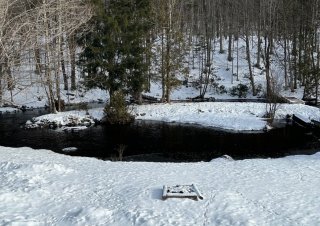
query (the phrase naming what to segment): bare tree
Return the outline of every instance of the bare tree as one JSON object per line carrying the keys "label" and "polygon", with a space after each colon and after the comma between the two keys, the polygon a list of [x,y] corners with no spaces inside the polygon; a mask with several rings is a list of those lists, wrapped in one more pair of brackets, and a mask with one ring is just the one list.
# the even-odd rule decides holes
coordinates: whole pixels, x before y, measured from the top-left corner
{"label": "bare tree", "polygon": [[[186,53],[185,44],[186,44],[185,37],[181,29],[181,13],[183,1],[179,0],[156,0],[155,3],[154,8],[157,13],[156,12],[156,17],[158,22],[157,27],[158,31],[158,35],[161,41],[160,48],[158,48],[160,57],[161,58],[159,66],[162,82],[162,100],[168,102],[171,100],[170,96],[172,91],[174,87],[178,85],[178,81],[177,76],[183,69],[183,60]],[[157,6],[157,11],[155,8]]]}
{"label": "bare tree", "polygon": [[19,66],[20,62],[20,58],[23,53],[27,47],[29,43],[29,38],[31,33],[31,29],[29,16],[29,12],[26,6],[26,1],[10,0],[1,0],[0,3],[0,105],[4,101],[2,97],[3,93],[7,90],[10,90],[11,94],[11,101],[5,100],[8,102],[13,103],[12,91],[15,85],[14,78],[11,72],[12,68]]}
{"label": "bare tree", "polygon": [[50,0],[43,0],[35,9],[35,16],[33,21],[37,31],[34,37],[34,42],[37,46],[33,48],[43,50],[42,64],[45,69],[40,73],[46,92],[48,98],[49,106],[52,112],[60,111],[61,109],[60,103],[61,99],[60,81],[61,75],[61,64],[65,62],[61,49],[62,43],[65,37],[70,37],[76,30],[90,19],[92,12],[90,5],[86,1],[80,0],[68,0],[70,1],[60,0],[56,1]]}

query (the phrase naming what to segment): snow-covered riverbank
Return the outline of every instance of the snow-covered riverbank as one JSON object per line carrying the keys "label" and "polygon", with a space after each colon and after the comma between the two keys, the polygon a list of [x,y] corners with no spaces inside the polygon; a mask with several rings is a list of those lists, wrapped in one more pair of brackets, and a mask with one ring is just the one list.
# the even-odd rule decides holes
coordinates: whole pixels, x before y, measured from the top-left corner
{"label": "snow-covered riverbank", "polygon": [[[167,122],[185,123],[230,130],[237,131],[248,131],[263,130],[267,124],[266,120],[264,118],[266,114],[266,104],[260,103],[235,103],[210,102],[206,103],[182,103],[162,104],[140,105],[130,106],[129,111],[134,114],[137,120],[151,120]],[[91,109],[87,112],[83,111],[76,111],[64,112],[56,114],[51,114],[38,117],[33,119],[33,123],[29,122],[28,124],[32,126],[40,126],[44,123],[53,123],[60,126],[66,126],[68,125],[77,126],[71,123],[78,122],[81,126],[82,121],[91,120],[93,124],[95,120],[101,120],[103,117],[103,108],[98,108],[96,109]],[[276,119],[285,119],[287,115],[298,114],[309,120],[313,119],[319,121],[320,121],[320,109],[300,104],[280,104],[276,114]]]}
{"label": "snow-covered riverbank", "polygon": [[[320,225],[320,176],[320,153],[310,156],[295,156],[278,159],[260,159],[237,161],[232,161],[225,159],[217,159],[207,163],[202,162],[185,164],[161,163],[137,163],[107,162],[91,158],[72,157],[58,154],[45,150],[33,150],[29,148],[21,148],[17,149],[0,147],[0,225],[138,225],[260,225],[289,225]],[[161,200],[162,185],[188,184],[195,183],[204,196],[204,201],[195,201],[187,199],[169,199],[165,201]]]}
{"label": "snow-covered riverbank", "polygon": [[14,113],[19,111],[19,109],[10,107],[0,107],[0,114],[5,113]]}

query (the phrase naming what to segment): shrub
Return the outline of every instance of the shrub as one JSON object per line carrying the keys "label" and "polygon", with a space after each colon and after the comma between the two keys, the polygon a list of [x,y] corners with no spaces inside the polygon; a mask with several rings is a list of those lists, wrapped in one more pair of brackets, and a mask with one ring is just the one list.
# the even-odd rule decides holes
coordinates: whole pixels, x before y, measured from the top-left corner
{"label": "shrub", "polygon": [[233,86],[230,90],[230,94],[233,96],[238,96],[240,98],[245,98],[247,95],[249,88],[247,85],[241,84],[236,85],[238,86]]}
{"label": "shrub", "polygon": [[112,124],[127,124],[133,121],[135,117],[128,112],[128,108],[126,104],[125,97],[122,91],[116,91],[111,97],[110,99],[110,103],[106,105],[106,106],[104,110],[105,114],[106,114],[105,119],[106,122]]}
{"label": "shrub", "polygon": [[222,85],[218,87],[218,90],[219,94],[223,94],[227,93],[227,91],[224,85]]}

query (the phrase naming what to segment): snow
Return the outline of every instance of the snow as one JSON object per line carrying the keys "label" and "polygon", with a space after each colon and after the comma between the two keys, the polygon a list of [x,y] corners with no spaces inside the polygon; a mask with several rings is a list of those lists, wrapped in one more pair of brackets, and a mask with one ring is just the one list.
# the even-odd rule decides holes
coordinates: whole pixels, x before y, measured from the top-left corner
{"label": "snow", "polygon": [[[265,104],[255,104],[251,103],[245,104],[236,103],[192,104],[186,104],[154,105],[133,107],[133,112],[137,119],[196,124],[206,126],[237,131],[252,131],[261,130],[268,127],[267,122],[263,118],[266,114],[266,108]],[[232,74],[237,72],[236,63],[236,56],[235,56],[233,68],[231,62],[227,62],[227,52],[220,54],[217,50],[218,42],[214,48],[212,61],[214,78],[215,84],[210,84],[205,97],[213,97],[220,100],[227,99],[235,99],[239,98],[230,95],[230,89],[240,84],[249,85],[248,72],[248,64],[246,60],[245,44],[243,39],[239,39],[239,61],[238,74],[239,80]],[[13,103],[19,106],[25,105],[27,108],[42,107],[47,104],[44,87],[38,82],[39,78],[35,75],[31,65],[29,64],[19,69],[19,73],[16,73],[21,84],[16,86],[12,94]],[[60,113],[56,115],[45,116],[34,120],[35,122],[27,122],[30,128],[42,126],[45,123],[51,122],[59,127],[73,126],[75,130],[85,129],[85,125],[82,124],[82,120],[88,120],[90,125],[94,125],[94,120],[100,121],[103,116],[103,112],[100,108],[99,110],[89,110],[89,116],[84,113],[86,112]],[[192,66],[192,56],[190,52],[189,59],[189,63],[185,65],[190,68],[190,74],[185,77],[179,73],[177,76],[181,81],[188,80],[188,84],[182,85],[172,90],[171,97],[174,100],[185,100],[199,95],[199,90],[195,84],[198,82],[201,63],[198,58],[194,59],[194,63]],[[96,102],[107,102],[109,97],[106,91],[99,89],[93,89],[86,91],[81,86],[81,75],[77,69],[77,90],[71,92],[63,90],[63,81],[61,80],[62,99],[64,99],[66,104],[70,104]],[[309,119],[314,119],[319,121],[319,110],[311,109],[304,106],[292,105],[295,107],[286,107],[277,111],[276,118],[285,118],[287,114],[299,114]],[[280,58],[274,60],[271,71],[273,76],[279,83],[284,84],[279,78],[283,78],[283,69],[278,62],[282,57],[282,48],[280,44],[275,50]],[[154,71],[156,74],[152,80],[150,92],[144,94],[152,96],[160,99],[162,94],[161,83],[158,72]],[[252,67],[256,85],[260,85],[264,88],[266,82],[264,69]],[[293,92],[289,90],[281,90],[281,95],[296,97],[301,99],[303,95],[303,86]],[[252,37],[252,51],[251,56],[252,62],[256,62],[257,37]],[[11,93],[6,90],[3,99],[10,103]],[[250,88],[247,97],[251,99],[256,99],[263,94],[263,89],[258,96],[252,96]],[[0,112],[8,112],[17,111],[14,108],[0,108]],[[227,93],[221,93],[216,87],[224,86]],[[227,49],[228,42],[224,42],[224,49]],[[75,120],[80,123],[74,124]],[[69,93],[73,95],[66,95]]]}
{"label": "snow", "polygon": [[[183,103],[161,104],[157,104],[136,106],[132,109],[138,120],[151,120],[169,122],[186,123],[237,131],[244,131],[261,130],[265,128],[267,124],[266,120],[264,120],[267,105],[263,103],[236,103],[209,102],[207,103]],[[299,114],[310,120],[313,119],[319,121],[320,119],[320,109],[313,107],[300,104],[281,104],[276,112],[275,119],[285,119],[287,115]]]}
{"label": "snow", "polygon": [[[238,97],[230,95],[230,89],[231,89],[239,84],[247,85],[249,87],[248,98],[257,99],[257,96],[252,95],[250,86],[248,65],[246,53],[245,40],[240,38],[234,43],[238,42],[239,50],[238,60],[236,52],[233,53],[233,64],[227,60],[228,56],[228,51],[220,53],[219,49],[220,45],[219,42],[214,43],[212,54],[212,62],[213,76],[209,77],[214,79],[214,83],[208,85],[208,90],[205,97],[214,97],[217,99],[237,99]],[[184,100],[188,98],[192,98],[198,96],[200,92],[194,84],[198,81],[201,73],[201,67],[202,61],[197,57],[194,58],[191,52],[186,56],[187,66],[190,72],[186,77],[180,74],[176,75],[181,81],[188,80],[188,86],[182,85],[171,91],[171,99],[176,100]],[[284,68],[282,64],[284,60],[283,52],[283,47],[280,43],[275,43],[275,54],[270,57],[272,57],[271,74],[274,80],[279,84],[283,84],[279,92],[284,96],[294,96],[300,99],[303,97],[303,87],[299,87],[292,92],[289,90],[283,90],[284,82]],[[261,86],[262,90],[258,93],[258,97],[263,97],[266,86],[266,78],[263,61],[261,61],[261,68],[252,67],[252,71],[254,78],[256,87]],[[253,35],[250,39],[250,56],[253,66],[257,60],[258,37]],[[150,92],[145,94],[161,98],[162,93],[161,86],[161,79],[158,78],[158,80],[154,79],[151,84]],[[220,86],[224,86],[227,93],[219,93],[214,85]],[[228,41],[223,39],[224,50],[228,49]],[[159,77],[159,71],[154,71],[154,74]],[[264,45],[263,40],[260,40],[262,46]],[[237,60],[239,64],[237,69]],[[196,41],[192,44],[196,45]],[[238,71],[238,76],[235,75]]]}
{"label": "snow", "polygon": [[16,108],[8,107],[0,107],[0,114],[3,113],[14,113],[18,111],[20,111]]}
{"label": "snow", "polygon": [[[301,225],[320,225],[320,177],[320,153],[310,156],[295,156],[278,159],[257,159],[237,161],[232,161],[221,158],[210,162],[188,163],[167,163],[111,162],[89,158],[65,156],[45,150],[33,150],[29,148],[14,149],[0,146],[0,225],[135,225],[252,225],[267,226],[280,225],[284,226]],[[196,201],[189,199],[168,199],[164,202],[161,198],[163,184],[191,184],[196,183],[204,196],[204,200]]]}
{"label": "snow", "polygon": [[[181,103],[161,104],[139,105],[130,106],[129,112],[135,116],[137,120],[149,120],[173,123],[192,124],[221,129],[236,131],[259,131],[267,128],[268,126],[265,118],[267,105],[263,103],[213,102],[204,102],[200,103]],[[104,115],[103,108],[96,108],[85,111],[76,111],[60,112],[56,114],[49,114],[37,117],[26,123],[27,128],[44,127],[53,124],[64,129],[75,130],[85,129],[89,126],[94,125],[96,121],[101,121]],[[287,115],[291,116],[294,114],[299,115],[309,121],[313,120],[320,121],[320,109],[315,107],[299,104],[279,104],[275,118],[278,119],[286,119]]]}
{"label": "snow", "polygon": [[[39,108],[43,107],[48,104],[46,95],[43,87],[33,86],[29,86],[14,90],[15,94],[14,93],[13,103],[17,106],[25,106],[28,108]],[[67,104],[76,104],[81,103],[96,102],[100,101],[107,102],[107,92],[103,90],[99,89],[93,89],[86,91],[79,90],[73,91],[67,91],[63,90],[63,85],[61,85],[61,97],[65,102]],[[10,98],[9,93],[5,93],[4,99],[9,100]],[[75,96],[68,96],[67,93],[73,94]]]}
{"label": "snow", "polygon": [[63,112],[59,112],[55,114],[48,114],[33,118],[31,121],[26,121],[26,126],[27,128],[50,127],[50,125],[56,125],[53,127],[62,127],[64,130],[67,126],[71,131],[72,129],[77,130],[81,130],[86,128],[95,124],[95,120],[101,121],[100,120],[102,119],[103,115],[103,108],[98,108],[96,109],[91,109],[87,111],[81,110],[83,111],[76,110]]}
{"label": "snow", "polygon": [[[230,89],[239,84],[249,85],[248,72],[248,63],[246,59],[245,43],[243,39],[238,39],[239,49],[239,60],[234,52],[234,63],[232,69],[232,63],[227,60],[227,51],[222,54],[218,52],[219,45],[218,41],[213,48],[212,64],[214,77],[214,81],[218,87],[223,85],[228,93],[219,93],[213,83],[209,85],[206,97],[214,97],[217,99],[234,99],[238,97],[230,96]],[[29,61],[29,57],[20,67],[13,68],[15,76],[16,84],[15,89],[10,92],[4,89],[3,99],[5,103],[11,103],[17,106],[25,106],[29,108],[35,108],[44,107],[47,103],[47,99],[45,90],[38,76],[35,72],[35,63]],[[60,80],[61,98],[68,104],[95,102],[100,101],[106,102],[109,99],[108,94],[105,90],[98,89],[93,89],[86,91],[82,86],[82,76],[79,68],[77,68],[76,73],[77,90],[73,91],[64,91],[63,79]],[[177,100],[183,100],[197,96],[201,93],[193,83],[198,81],[201,70],[200,68],[201,62],[197,56],[194,60],[191,53],[185,57],[187,62],[185,66],[189,68],[190,74],[187,76],[180,74],[175,75],[183,81],[188,78],[188,86],[182,85],[173,90],[171,94],[172,99]],[[285,82],[280,79],[284,77],[284,69],[281,65],[283,58],[283,47],[275,42],[275,52],[271,71],[274,78],[278,80],[282,84]],[[151,91],[144,94],[160,98],[162,94],[160,75],[154,64],[152,69],[154,74],[151,84]],[[256,86],[260,85],[264,88],[266,83],[265,74],[263,68],[252,67]],[[300,87],[292,93],[288,90],[281,90],[282,96],[294,96],[301,99],[303,95],[303,91],[304,87]],[[251,43],[251,57],[253,65],[256,61],[257,43],[257,37],[254,36],[250,39]],[[228,42],[224,39],[224,49],[228,49]],[[247,97],[256,99],[258,97],[253,97],[249,90]],[[239,80],[232,74],[238,72],[238,76]],[[71,67],[67,66],[68,75]],[[237,69],[237,60],[239,61],[238,70]],[[259,95],[263,95],[263,90]],[[66,95],[69,93],[74,95]]]}
{"label": "snow", "polygon": [[[293,156],[280,159],[258,159],[235,161],[228,157],[224,157],[207,162],[191,163],[151,163],[111,162],[94,159],[60,155],[47,150],[35,150],[28,148],[15,148],[0,147],[0,225],[165,225],[316,225],[320,225],[320,177],[320,153],[310,156]],[[132,106],[130,110],[138,120],[153,120],[174,123],[186,123],[237,131],[261,130],[268,127],[265,118],[267,105],[260,103],[217,103],[181,103]],[[15,89],[10,92],[4,89],[3,102],[28,108],[43,107],[47,104],[45,90],[34,70],[33,66],[24,62],[20,68],[13,68],[17,83]],[[230,88],[239,84],[250,84],[247,76],[248,70],[243,39],[239,39],[239,82],[232,74],[231,63],[227,61],[227,53],[219,54],[216,49],[213,53],[213,69],[219,86],[223,85],[228,93],[220,94],[213,85],[209,85],[206,97],[214,97],[218,99],[233,99],[229,92]],[[84,129],[103,118],[103,108],[84,111],[72,111],[46,115],[35,118],[26,124],[31,127],[37,127],[47,123],[52,123],[63,129],[74,131]],[[163,185],[175,185],[196,184],[204,196],[204,200],[176,199],[161,200]],[[280,104],[276,113],[276,119],[283,119],[294,114],[308,121],[315,120],[320,122],[320,112],[319,108],[295,104]],[[62,91],[61,95],[67,104],[95,102],[105,102],[109,99],[107,92],[99,89],[93,89],[85,92],[80,87],[70,95],[66,94],[71,91]],[[188,86],[181,85],[171,92],[172,100],[185,100],[199,95],[199,90],[191,84],[199,79],[199,59],[195,59],[194,69],[189,61],[190,74],[187,78],[189,82]],[[283,69],[280,65],[283,49],[276,43],[275,55],[281,58],[274,57],[271,72],[274,77],[284,77]],[[160,99],[162,94],[161,82],[154,78],[151,84],[151,92],[146,94]],[[265,86],[265,75],[263,69],[252,68],[256,85]],[[281,90],[282,96],[293,96],[301,99],[303,95],[303,86],[293,92]],[[257,38],[253,36],[251,57],[254,64],[256,60]],[[17,112],[16,108],[0,108],[0,113]],[[81,84],[79,71],[77,71],[77,83]],[[75,148],[69,147],[62,151],[72,152]],[[258,98],[252,96],[249,91],[248,98]],[[234,65],[233,72],[237,71]]]}
{"label": "snow", "polygon": [[259,109],[251,107],[256,105],[254,104],[230,103],[176,103],[174,104],[160,104],[137,106],[136,111],[138,115],[135,119],[152,120],[171,122],[190,123],[200,125],[220,128],[234,130],[260,130],[264,128],[267,123],[261,119],[263,117],[264,113],[263,109]]}

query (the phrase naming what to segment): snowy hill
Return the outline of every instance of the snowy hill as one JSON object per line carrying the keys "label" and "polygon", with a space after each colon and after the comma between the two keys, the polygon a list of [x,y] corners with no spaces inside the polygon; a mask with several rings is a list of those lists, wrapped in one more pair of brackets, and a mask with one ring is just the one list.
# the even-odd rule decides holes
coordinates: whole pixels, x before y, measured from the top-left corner
{"label": "snowy hill", "polygon": [[[238,99],[237,95],[233,96],[231,90],[241,84],[248,87],[247,98],[258,98],[263,96],[265,92],[266,81],[264,67],[258,68],[252,67],[254,77],[256,85],[259,89],[258,96],[252,96],[248,74],[248,63],[246,59],[245,45],[244,40],[239,39],[239,53],[238,60],[235,56],[233,64],[227,60],[227,53],[218,53],[218,42],[212,53],[213,74],[210,78],[210,83],[205,97],[213,97],[217,99]],[[18,106],[37,107],[42,107],[48,104],[44,85],[40,81],[33,68],[33,64],[28,63],[17,70],[15,79],[17,84],[12,91],[4,90],[3,97],[4,103],[11,103]],[[173,100],[183,100],[195,97],[199,95],[199,77],[201,73],[201,60],[197,58],[193,61],[191,51],[186,60],[186,66],[189,71],[188,75],[176,74],[177,78],[182,81],[188,81],[188,84],[181,84],[173,89],[171,95]],[[99,89],[93,89],[86,91],[82,84],[83,78],[79,67],[76,72],[77,78],[77,90],[71,91],[67,91],[63,90],[63,78],[60,79],[61,98],[67,103],[72,104],[86,102],[92,102],[101,100],[105,102],[110,98],[106,91]],[[282,53],[282,48],[280,44],[275,49],[278,53],[274,55],[272,70],[274,77],[283,89],[283,68],[281,67]],[[145,92],[145,94],[155,97],[160,98],[162,93],[160,73],[153,68],[151,79],[151,83],[150,92]],[[303,86],[292,92],[282,89],[281,93],[286,96],[294,96],[302,99],[303,91]],[[256,37],[252,37],[251,45],[252,49],[251,56],[252,62],[256,61],[257,42]],[[229,46],[225,39],[224,44],[225,49]]]}

